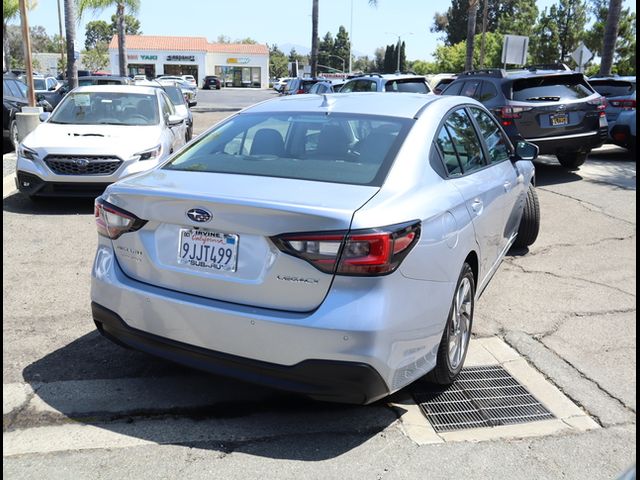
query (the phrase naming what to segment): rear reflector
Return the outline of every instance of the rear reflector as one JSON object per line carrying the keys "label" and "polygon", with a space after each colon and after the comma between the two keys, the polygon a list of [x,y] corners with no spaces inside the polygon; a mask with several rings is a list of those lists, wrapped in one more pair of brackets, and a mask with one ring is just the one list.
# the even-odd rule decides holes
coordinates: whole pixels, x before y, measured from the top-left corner
{"label": "rear reflector", "polygon": [[414,221],[408,223],[364,230],[318,233],[286,234],[270,238],[282,252],[304,259],[323,272],[341,275],[370,276],[383,275],[391,273],[395,270],[417,242],[420,235],[420,222]]}
{"label": "rear reflector", "polygon": [[113,240],[119,238],[122,234],[138,230],[144,226],[147,222],[126,211],[107,202],[100,197],[95,199],[95,218],[97,230],[99,234],[107,237]]}

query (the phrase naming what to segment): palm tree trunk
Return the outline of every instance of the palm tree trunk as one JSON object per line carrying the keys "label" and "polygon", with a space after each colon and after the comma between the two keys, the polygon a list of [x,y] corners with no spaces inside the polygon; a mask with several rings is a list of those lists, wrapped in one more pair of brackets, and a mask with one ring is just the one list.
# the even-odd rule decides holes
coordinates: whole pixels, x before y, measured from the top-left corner
{"label": "palm tree trunk", "polygon": [[77,63],[75,56],[75,40],[76,32],[75,27],[76,23],[75,14],[75,4],[74,0],[64,0],[65,26],[67,41],[67,67],[66,74],[70,90],[78,86]]}
{"label": "palm tree trunk", "polygon": [[465,70],[471,70],[473,67],[473,59],[474,41],[476,25],[476,19],[478,7],[479,0],[470,0],[469,3],[468,13],[467,32],[466,47]]}
{"label": "palm tree trunk", "polygon": [[486,34],[488,18],[488,0],[484,0],[483,10],[482,29],[481,45],[480,58],[480,69],[484,68],[484,62],[486,42]]}
{"label": "palm tree trunk", "polygon": [[3,24],[3,32],[6,32],[3,35],[3,48],[4,66],[6,70],[11,70],[11,62],[10,49],[8,35],[6,34],[8,26],[6,20]]}
{"label": "palm tree trunk", "polygon": [[602,56],[599,74],[603,76],[611,75],[612,64],[615,51],[615,46],[618,33],[622,4],[622,0],[610,0],[608,13],[605,28],[603,43]]}
{"label": "palm tree trunk", "polygon": [[125,16],[124,5],[122,2],[118,2],[117,7],[117,20],[118,40],[118,44],[119,72],[120,76],[127,76],[126,42],[125,27]]}
{"label": "palm tree trunk", "polygon": [[319,0],[313,0],[312,5],[312,34],[311,61],[311,76],[316,78],[317,74],[318,40],[318,30],[319,8]]}

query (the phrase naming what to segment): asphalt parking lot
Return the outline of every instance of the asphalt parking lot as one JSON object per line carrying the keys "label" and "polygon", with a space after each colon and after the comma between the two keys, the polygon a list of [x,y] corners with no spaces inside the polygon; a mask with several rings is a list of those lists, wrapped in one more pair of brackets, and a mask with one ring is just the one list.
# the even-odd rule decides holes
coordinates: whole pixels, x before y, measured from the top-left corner
{"label": "asphalt parking lot", "polygon": [[[89,306],[89,279],[96,239],[92,200],[56,200],[34,204],[15,191],[3,199],[3,471],[7,478],[92,478],[326,478],[355,479],[454,478],[613,478],[636,461],[636,163],[624,149],[608,146],[594,151],[578,172],[567,172],[551,157],[542,157],[536,164],[538,194],[541,202],[542,224],[539,240],[527,251],[511,251],[476,307],[474,338],[500,338],[597,423],[598,428],[585,432],[566,432],[523,438],[418,444],[409,435],[401,414],[385,400],[366,407],[325,404],[193,371],[112,344],[95,332]],[[196,135],[231,113],[215,104],[219,91],[201,92],[194,118]],[[7,155],[4,175],[11,174],[11,158]]]}

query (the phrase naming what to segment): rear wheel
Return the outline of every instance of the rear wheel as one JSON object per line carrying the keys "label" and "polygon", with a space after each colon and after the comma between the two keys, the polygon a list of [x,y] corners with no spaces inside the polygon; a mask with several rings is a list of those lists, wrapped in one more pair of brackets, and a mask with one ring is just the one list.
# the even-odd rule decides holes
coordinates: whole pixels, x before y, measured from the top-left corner
{"label": "rear wheel", "polygon": [[540,210],[538,198],[534,186],[530,184],[528,190],[523,213],[520,223],[517,236],[513,246],[520,247],[528,247],[534,243],[539,233],[540,223]]}
{"label": "rear wheel", "polygon": [[570,152],[568,153],[559,153],[556,155],[560,164],[564,167],[570,170],[577,170],[585,161],[587,157],[588,153],[586,152]]}
{"label": "rear wheel", "polygon": [[438,384],[445,385],[451,384],[462,369],[467,352],[472,328],[475,299],[475,281],[472,269],[469,264],[465,263],[462,268],[458,281],[447,321],[437,354],[437,361],[436,366],[430,375],[430,380]]}

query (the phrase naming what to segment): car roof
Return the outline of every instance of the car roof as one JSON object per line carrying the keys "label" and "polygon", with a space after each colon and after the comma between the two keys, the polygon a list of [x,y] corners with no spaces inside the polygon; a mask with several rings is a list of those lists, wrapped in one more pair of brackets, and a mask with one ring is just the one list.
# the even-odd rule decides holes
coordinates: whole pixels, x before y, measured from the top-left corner
{"label": "car roof", "polygon": [[82,76],[77,79],[84,81],[89,80],[129,80],[129,78],[115,75],[93,75],[91,76]]}
{"label": "car roof", "polygon": [[329,111],[333,113],[354,113],[366,115],[378,115],[408,118],[413,118],[426,105],[444,98],[434,95],[405,93],[396,95],[378,92],[364,92],[360,93],[342,93],[317,95],[311,94],[280,97],[262,102],[246,109],[242,112],[260,113],[283,112],[316,112]]}
{"label": "car roof", "polygon": [[74,93],[91,93],[95,92],[104,93],[122,93],[145,94],[156,95],[157,88],[145,86],[123,85],[90,85],[88,86],[81,86],[73,90]]}

